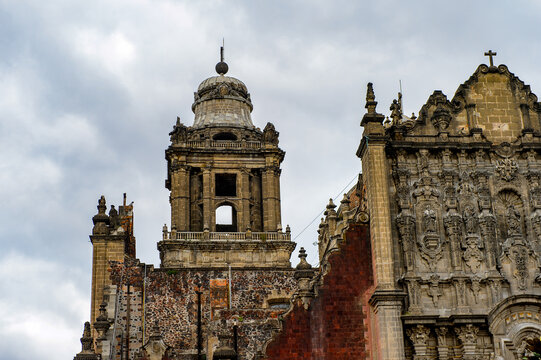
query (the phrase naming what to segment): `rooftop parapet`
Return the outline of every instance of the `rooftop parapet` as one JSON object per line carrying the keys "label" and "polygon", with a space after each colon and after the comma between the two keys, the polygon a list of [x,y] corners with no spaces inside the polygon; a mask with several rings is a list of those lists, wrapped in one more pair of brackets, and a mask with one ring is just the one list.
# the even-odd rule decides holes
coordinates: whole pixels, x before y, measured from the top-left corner
{"label": "rooftop parapet", "polygon": [[164,231],[163,234],[162,240],[190,240],[199,241],[203,240],[218,241],[291,241],[291,232],[249,232],[251,231],[243,232],[210,232],[206,231],[200,232],[186,232]]}

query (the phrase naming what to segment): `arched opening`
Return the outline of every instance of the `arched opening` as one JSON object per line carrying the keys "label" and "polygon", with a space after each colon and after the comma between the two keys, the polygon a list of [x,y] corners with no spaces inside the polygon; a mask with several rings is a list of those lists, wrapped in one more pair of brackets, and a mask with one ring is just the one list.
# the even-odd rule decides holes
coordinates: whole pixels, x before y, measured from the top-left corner
{"label": "arched opening", "polygon": [[231,204],[223,204],[216,208],[215,216],[216,220],[216,232],[237,232],[237,216],[235,208]]}
{"label": "arched opening", "polygon": [[237,140],[237,136],[235,134],[228,132],[222,132],[213,136],[213,140],[233,140],[233,141]]}

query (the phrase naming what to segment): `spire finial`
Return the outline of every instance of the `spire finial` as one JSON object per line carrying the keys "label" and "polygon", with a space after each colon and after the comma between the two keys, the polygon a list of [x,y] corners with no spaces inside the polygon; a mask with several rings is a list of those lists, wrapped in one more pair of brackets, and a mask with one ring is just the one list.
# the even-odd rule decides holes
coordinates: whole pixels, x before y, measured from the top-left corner
{"label": "spire finial", "polygon": [[370,81],[367,85],[366,103],[365,108],[367,109],[367,113],[363,117],[361,121],[361,126],[365,126],[369,123],[377,123],[382,124],[384,119],[384,115],[376,113],[376,109],[377,103],[375,100],[375,96],[373,88],[373,85]]}
{"label": "spire finial", "polygon": [[310,269],[313,267],[306,261],[307,256],[306,249],[305,251],[304,247],[301,247],[299,251],[298,257],[300,258],[300,261],[296,268],[298,270],[305,270]]}
{"label": "spire finial", "polygon": [[367,85],[366,105],[365,106],[365,107],[370,115],[371,114],[375,113],[375,111],[377,103],[375,100],[375,96],[373,88],[373,85],[370,81]]}
{"label": "spire finial", "polygon": [[225,40],[223,39],[222,45],[220,48],[220,62],[215,66],[216,71],[219,75],[223,75],[227,73],[228,69],[228,67],[227,63],[224,62],[224,50]]}

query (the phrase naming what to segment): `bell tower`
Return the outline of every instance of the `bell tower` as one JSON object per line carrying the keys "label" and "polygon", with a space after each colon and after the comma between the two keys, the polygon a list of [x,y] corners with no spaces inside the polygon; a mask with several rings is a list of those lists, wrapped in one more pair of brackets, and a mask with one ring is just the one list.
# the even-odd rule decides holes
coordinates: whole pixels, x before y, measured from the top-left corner
{"label": "bell tower", "polygon": [[290,266],[289,257],[295,246],[291,241],[289,229],[282,233],[280,201],[280,165],[286,153],[278,147],[278,133],[272,123],[267,123],[263,131],[253,125],[251,117],[253,106],[246,85],[238,79],[227,76],[228,66],[223,60],[223,46],[221,60],[216,66],[217,75],[202,81],[194,95],[192,110],[195,115],[193,126],[185,126],[179,119],[170,134],[171,144],[166,151],[167,171],[166,187],[170,190],[171,218],[171,232],[164,225],[163,238],[158,245],[163,267],[209,267],[229,265],[245,266]]}

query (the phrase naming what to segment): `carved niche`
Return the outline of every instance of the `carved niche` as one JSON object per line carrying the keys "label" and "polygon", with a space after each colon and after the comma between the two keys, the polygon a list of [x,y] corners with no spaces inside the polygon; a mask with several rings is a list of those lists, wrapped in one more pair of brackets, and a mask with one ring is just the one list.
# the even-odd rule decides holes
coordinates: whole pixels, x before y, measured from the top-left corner
{"label": "carved niche", "polygon": [[484,256],[481,250],[484,246],[478,233],[479,226],[476,211],[472,204],[465,204],[463,212],[463,216],[465,228],[465,237],[462,244],[464,250],[463,257],[466,264],[470,269],[475,274],[484,260]]}
{"label": "carved niche", "polygon": [[530,272],[538,267],[531,245],[525,236],[524,217],[525,208],[521,197],[513,190],[508,189],[501,191],[498,195],[498,211],[501,219],[502,235],[506,237],[502,245],[502,253],[500,257],[500,261],[505,272],[512,277],[507,279],[511,282],[512,289],[523,291],[528,289],[532,275]]}
{"label": "carved niche", "polygon": [[421,219],[421,233],[424,235],[418,239],[418,245],[421,257],[425,260],[431,272],[436,271],[437,265],[443,254],[443,242],[438,231],[438,221],[437,214],[432,205],[426,204],[425,206],[418,210],[418,215]]}

